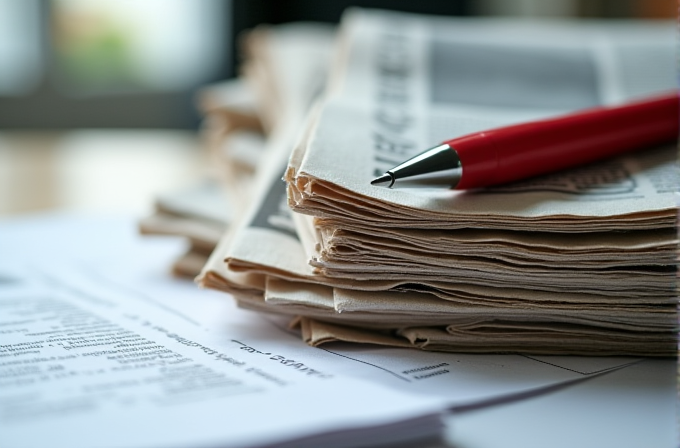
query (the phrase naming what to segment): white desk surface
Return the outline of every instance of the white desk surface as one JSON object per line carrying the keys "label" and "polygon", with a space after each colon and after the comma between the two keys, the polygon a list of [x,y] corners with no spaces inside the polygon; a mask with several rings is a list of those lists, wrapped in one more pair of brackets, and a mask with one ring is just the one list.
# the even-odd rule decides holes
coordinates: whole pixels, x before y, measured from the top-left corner
{"label": "white desk surface", "polygon": [[666,360],[648,360],[641,363],[553,393],[518,402],[450,417],[447,439],[455,448],[577,448],[670,448],[679,446],[680,438],[678,432],[676,378],[676,363]]}

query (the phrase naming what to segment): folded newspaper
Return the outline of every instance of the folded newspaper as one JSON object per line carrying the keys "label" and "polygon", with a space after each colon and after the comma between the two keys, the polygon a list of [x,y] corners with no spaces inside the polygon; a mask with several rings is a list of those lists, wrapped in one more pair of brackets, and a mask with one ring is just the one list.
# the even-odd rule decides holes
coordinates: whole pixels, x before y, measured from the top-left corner
{"label": "folded newspaper", "polygon": [[[601,163],[504,186],[468,192],[429,190],[389,190],[369,185],[371,178],[423,149],[456,135],[563,113],[600,104],[615,104],[675,87],[673,25],[554,22],[545,24],[497,20],[438,18],[355,9],[344,16],[324,101],[304,118],[301,109],[280,104],[282,119],[275,126],[269,144],[269,165],[259,170],[255,195],[248,212],[218,245],[200,277],[201,284],[231,292],[243,307],[293,315],[306,341],[313,345],[340,340],[453,351],[609,355],[619,354],[661,356],[675,355],[676,189],[678,178],[675,147],[654,148]],[[300,53],[297,73],[318,73],[324,58],[306,57]],[[288,210],[280,175],[296,134],[298,138],[286,171]],[[312,82],[298,90],[301,99],[313,95]],[[274,74],[287,69],[269,64]]]}
{"label": "folded newspaper", "polygon": [[172,274],[179,277],[195,277],[201,270],[232,218],[231,210],[222,185],[213,180],[205,179],[203,182],[175,191],[157,196],[155,203],[155,212],[139,221],[139,232],[146,235],[162,235],[179,236],[188,240],[189,246],[188,250],[172,264]]}
{"label": "folded newspaper", "polygon": [[200,131],[201,143],[209,161],[209,169],[203,180],[195,185],[160,195],[155,199],[155,212],[139,221],[139,226],[141,234],[154,235],[171,235],[187,238],[190,248],[172,264],[172,272],[174,276],[194,278],[198,275],[230,222],[244,207],[245,199],[252,188],[251,182],[264,146],[264,136],[253,92],[241,79],[217,83],[203,88],[197,95],[197,103],[204,116]]}

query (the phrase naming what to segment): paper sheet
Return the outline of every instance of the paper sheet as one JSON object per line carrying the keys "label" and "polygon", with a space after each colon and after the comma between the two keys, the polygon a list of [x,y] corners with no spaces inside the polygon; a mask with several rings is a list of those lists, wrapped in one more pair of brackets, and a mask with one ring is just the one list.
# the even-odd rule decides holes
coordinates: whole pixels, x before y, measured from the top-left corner
{"label": "paper sheet", "polygon": [[[197,289],[192,283],[169,278],[162,263],[183,249],[177,241],[161,237],[141,240],[135,234],[134,220],[126,218],[103,219],[64,217],[9,220],[0,224],[1,267],[0,298],[2,327],[0,369],[4,374],[0,391],[1,446],[62,446],[145,446],[262,445],[336,429],[368,427],[425,416],[427,430],[432,432],[432,413],[443,409],[493,401],[503,397],[539,393],[541,389],[630,363],[630,358],[601,358],[456,355],[364,346],[336,345],[329,349],[308,348],[275,316],[264,316],[237,309],[222,293]],[[350,438],[357,431],[341,431]]]}
{"label": "paper sheet", "polygon": [[[55,250],[35,232],[11,232],[6,225],[0,233],[3,256],[0,266],[0,445],[4,447],[97,447],[264,446],[289,442],[297,446],[342,445],[393,436],[418,438],[437,434],[441,406],[439,400],[407,394],[344,376],[313,357],[315,351],[290,337],[292,345],[275,326],[262,327],[259,317],[242,313],[234,315],[219,313],[224,331],[215,336],[202,322],[227,301],[221,300],[210,305],[200,299],[209,292],[197,290],[193,284],[174,281],[166,277],[161,264],[153,262],[163,250],[179,248],[171,241],[128,246],[126,228],[101,220],[95,228],[128,249],[101,253],[92,245],[90,253]],[[68,222],[43,221],[47,235],[64,223],[57,247],[68,241],[78,246],[78,223],[69,228]],[[184,312],[194,304],[198,312]],[[20,234],[36,237],[14,239]],[[401,423],[408,431],[391,425]]]}

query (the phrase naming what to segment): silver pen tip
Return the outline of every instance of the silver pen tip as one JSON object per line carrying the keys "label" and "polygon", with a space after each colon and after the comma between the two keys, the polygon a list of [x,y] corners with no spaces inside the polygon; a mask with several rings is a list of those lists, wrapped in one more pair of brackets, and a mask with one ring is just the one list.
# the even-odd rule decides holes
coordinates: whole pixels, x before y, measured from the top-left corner
{"label": "silver pen tip", "polygon": [[372,186],[373,185],[380,186],[388,187],[386,188],[391,188],[394,183],[395,179],[393,175],[391,173],[387,172],[382,175],[378,177],[371,181]]}

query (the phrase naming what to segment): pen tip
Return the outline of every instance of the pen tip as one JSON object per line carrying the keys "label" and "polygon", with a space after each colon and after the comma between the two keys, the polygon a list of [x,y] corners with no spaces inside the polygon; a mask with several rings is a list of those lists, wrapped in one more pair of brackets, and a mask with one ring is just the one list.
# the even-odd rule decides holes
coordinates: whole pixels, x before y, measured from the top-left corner
{"label": "pen tip", "polygon": [[391,188],[394,183],[395,179],[391,173],[387,172],[371,181],[372,186],[373,185],[380,186],[388,187],[386,188]]}

